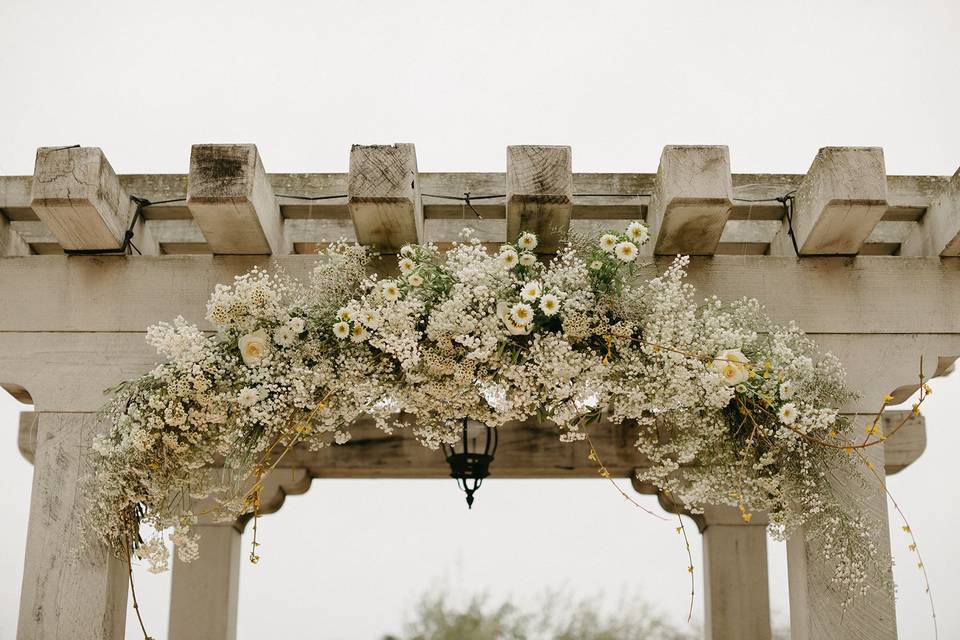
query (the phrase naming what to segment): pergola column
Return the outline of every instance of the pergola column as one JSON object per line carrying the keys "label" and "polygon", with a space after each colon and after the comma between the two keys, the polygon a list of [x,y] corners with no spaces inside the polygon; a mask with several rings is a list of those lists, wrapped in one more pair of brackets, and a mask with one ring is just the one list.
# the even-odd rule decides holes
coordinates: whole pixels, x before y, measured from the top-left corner
{"label": "pergola column", "polygon": [[240,566],[241,558],[241,529],[230,524],[220,525],[200,525],[195,528],[199,534],[199,557],[188,564],[175,559],[173,563],[169,625],[169,635],[172,640],[235,640],[236,634]]}
{"label": "pergola column", "polygon": [[34,472],[17,636],[18,640],[53,640],[68,637],[80,640],[121,640],[124,635],[128,578],[127,562],[84,533],[84,513],[88,510],[82,484],[86,471],[86,460],[93,437],[101,429],[95,414],[41,413],[39,417],[34,458]]}
{"label": "pergola column", "polygon": [[766,533],[767,517],[761,513],[753,513],[749,523],[745,523],[736,507],[706,507],[702,518],[705,618],[705,637],[709,640],[723,640],[733,638],[740,640],[770,640],[771,636]]}
{"label": "pergola column", "polygon": [[[791,639],[797,640],[895,640],[897,635],[894,593],[883,585],[884,581],[892,582],[892,573],[888,564],[881,570],[883,575],[869,575],[869,590],[865,596],[860,596],[844,611],[841,605],[842,594],[830,589],[831,565],[824,562],[816,537],[817,531],[803,531],[789,540],[787,546],[790,605]],[[855,478],[843,483],[838,480],[833,483],[837,498],[843,505],[855,505],[878,526],[877,535],[874,541],[881,556],[890,557],[890,547],[888,519],[885,491],[869,469],[863,469],[866,482],[860,483]],[[863,448],[861,452],[881,480],[885,481],[885,444]],[[851,438],[863,433],[864,425],[873,418],[865,417],[854,421]]]}

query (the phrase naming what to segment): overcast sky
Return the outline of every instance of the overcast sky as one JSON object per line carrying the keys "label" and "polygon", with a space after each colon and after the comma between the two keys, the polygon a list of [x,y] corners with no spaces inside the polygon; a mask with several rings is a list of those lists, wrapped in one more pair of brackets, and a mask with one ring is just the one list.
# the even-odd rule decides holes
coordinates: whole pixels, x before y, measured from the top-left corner
{"label": "overcast sky", "polygon": [[[346,171],[350,144],[414,142],[422,171],[504,171],[506,144],[571,144],[575,171],[655,171],[664,144],[729,144],[733,172],[804,172],[821,145],[880,145],[890,174],[952,174],[960,163],[960,6],[954,1],[782,3],[512,2],[300,3],[163,1],[86,3],[4,0],[0,7],[0,175],[31,174],[36,146],[79,144],[102,147],[118,173],[185,173],[194,142],[255,142],[269,172]],[[281,512],[263,520],[260,565],[242,567],[239,638],[370,638],[398,628],[419,592],[436,584],[462,595],[485,589],[495,596],[529,598],[545,588],[565,586],[578,595],[642,593],[680,625],[687,605],[685,561],[672,528],[629,508],[607,484],[596,481],[499,481],[494,477],[480,491],[474,511],[468,513],[452,481],[315,481],[309,494],[289,499]],[[946,474],[956,468],[960,377],[936,381],[927,407],[929,446],[921,461],[889,482],[915,527],[930,569],[943,638],[960,637],[960,558],[955,545],[960,489]],[[18,403],[0,397],[1,449],[0,640],[14,636],[32,471],[15,450]],[[898,621],[904,639],[932,637],[927,604],[898,523],[892,521],[899,590]],[[169,578],[141,575],[138,585],[150,630],[165,637]],[[772,604],[783,621],[788,613],[783,545],[770,544]]]}

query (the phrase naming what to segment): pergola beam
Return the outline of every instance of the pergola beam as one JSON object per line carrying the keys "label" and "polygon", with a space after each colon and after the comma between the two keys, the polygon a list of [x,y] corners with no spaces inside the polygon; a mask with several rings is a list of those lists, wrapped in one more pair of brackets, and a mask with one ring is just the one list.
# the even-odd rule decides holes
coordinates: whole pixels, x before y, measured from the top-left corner
{"label": "pergola beam", "polygon": [[523,230],[536,233],[540,239],[536,250],[541,253],[553,252],[565,241],[572,217],[573,183],[571,147],[566,146],[513,145],[507,147],[506,198],[507,240],[514,242]]}

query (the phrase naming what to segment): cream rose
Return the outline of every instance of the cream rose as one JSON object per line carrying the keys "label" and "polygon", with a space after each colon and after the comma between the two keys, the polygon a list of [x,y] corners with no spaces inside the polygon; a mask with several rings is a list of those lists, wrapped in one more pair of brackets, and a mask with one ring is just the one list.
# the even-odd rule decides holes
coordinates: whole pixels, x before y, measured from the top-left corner
{"label": "cream rose", "polygon": [[735,386],[744,382],[749,379],[749,361],[739,349],[728,349],[718,353],[711,365],[711,370],[720,375],[726,384],[731,386]]}
{"label": "cream rose", "polygon": [[244,363],[249,366],[257,364],[266,356],[269,350],[269,338],[265,330],[259,329],[238,339],[238,344]]}

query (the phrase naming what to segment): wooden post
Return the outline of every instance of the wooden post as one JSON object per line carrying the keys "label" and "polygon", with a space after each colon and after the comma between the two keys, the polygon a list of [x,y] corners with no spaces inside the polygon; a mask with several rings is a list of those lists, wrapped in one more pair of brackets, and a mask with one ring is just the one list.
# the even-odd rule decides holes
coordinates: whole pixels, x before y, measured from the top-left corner
{"label": "wooden post", "polygon": [[900,254],[906,256],[938,255],[943,256],[960,256],[960,169],[958,169],[941,193],[933,200],[914,230],[902,241]]}
{"label": "wooden post", "polygon": [[92,438],[101,428],[94,414],[41,413],[38,426],[33,483],[17,636],[17,640],[54,640],[67,637],[80,640],[121,640],[124,636],[128,578],[127,562],[83,533],[82,517],[87,507],[82,482],[87,470],[84,459],[89,452]]}
{"label": "wooden post", "polygon": [[230,524],[217,525],[198,525],[199,541],[199,557],[188,564],[175,559],[173,563],[169,625],[169,637],[175,640],[234,640],[236,636],[237,613],[241,554],[241,529]]}
{"label": "wooden post", "polygon": [[[825,147],[819,151],[795,195],[792,217],[792,228],[800,255],[856,255],[887,210],[887,180],[882,149],[875,147]],[[771,242],[770,255],[795,255],[790,235],[790,222],[785,218],[780,230]]]}
{"label": "wooden post", "polygon": [[530,231],[539,235],[538,253],[553,253],[565,242],[573,209],[572,198],[573,190],[572,155],[570,146],[546,146],[519,145],[507,147],[506,191],[507,195],[507,241],[515,241],[522,231]]}
{"label": "wooden post", "polygon": [[205,144],[192,146],[188,184],[187,206],[214,254],[245,254],[262,255],[290,253],[284,242],[280,210],[256,147],[251,144]]}
{"label": "wooden post", "polygon": [[[126,232],[133,221],[136,205],[121,185],[117,176],[101,150],[95,147],[41,148],[37,151],[32,187],[31,208],[46,225],[64,250],[119,250],[123,245]],[[159,251],[141,219],[133,227],[133,241],[142,254],[157,255]]]}
{"label": "wooden post", "polygon": [[715,253],[732,207],[733,192],[728,148],[724,146],[665,146],[662,153],[647,217],[653,243],[653,252],[658,255],[711,255]]}
{"label": "wooden post", "polygon": [[[792,640],[895,640],[897,636],[895,604],[892,590],[887,590],[881,582],[888,579],[892,585],[892,576],[889,566],[882,570],[884,575],[871,575],[869,579],[869,592],[864,596],[857,597],[853,605],[844,612],[840,605],[840,595],[830,589],[831,567],[825,562],[815,539],[817,531],[804,531],[798,533],[789,540],[787,546],[790,604],[791,636]],[[889,558],[890,547],[886,497],[883,489],[868,469],[864,469],[865,485],[852,478],[844,483],[834,482],[836,497],[843,504],[853,505],[875,522],[878,528],[878,537],[874,540],[880,553]],[[869,447],[861,450],[881,478],[885,478],[884,444]],[[861,434],[870,417],[855,420],[851,434]]]}
{"label": "wooden post", "polygon": [[702,519],[705,602],[705,637],[709,640],[770,640],[771,636],[767,556],[766,527],[768,520],[764,513],[753,513],[750,523],[745,523],[736,507],[706,507]]}
{"label": "wooden post", "polygon": [[348,208],[354,225],[356,238],[359,243],[372,246],[386,253],[395,253],[405,244],[419,242],[423,237],[423,213],[415,149],[413,144],[395,144],[391,145],[353,145],[350,154],[348,189]]}

